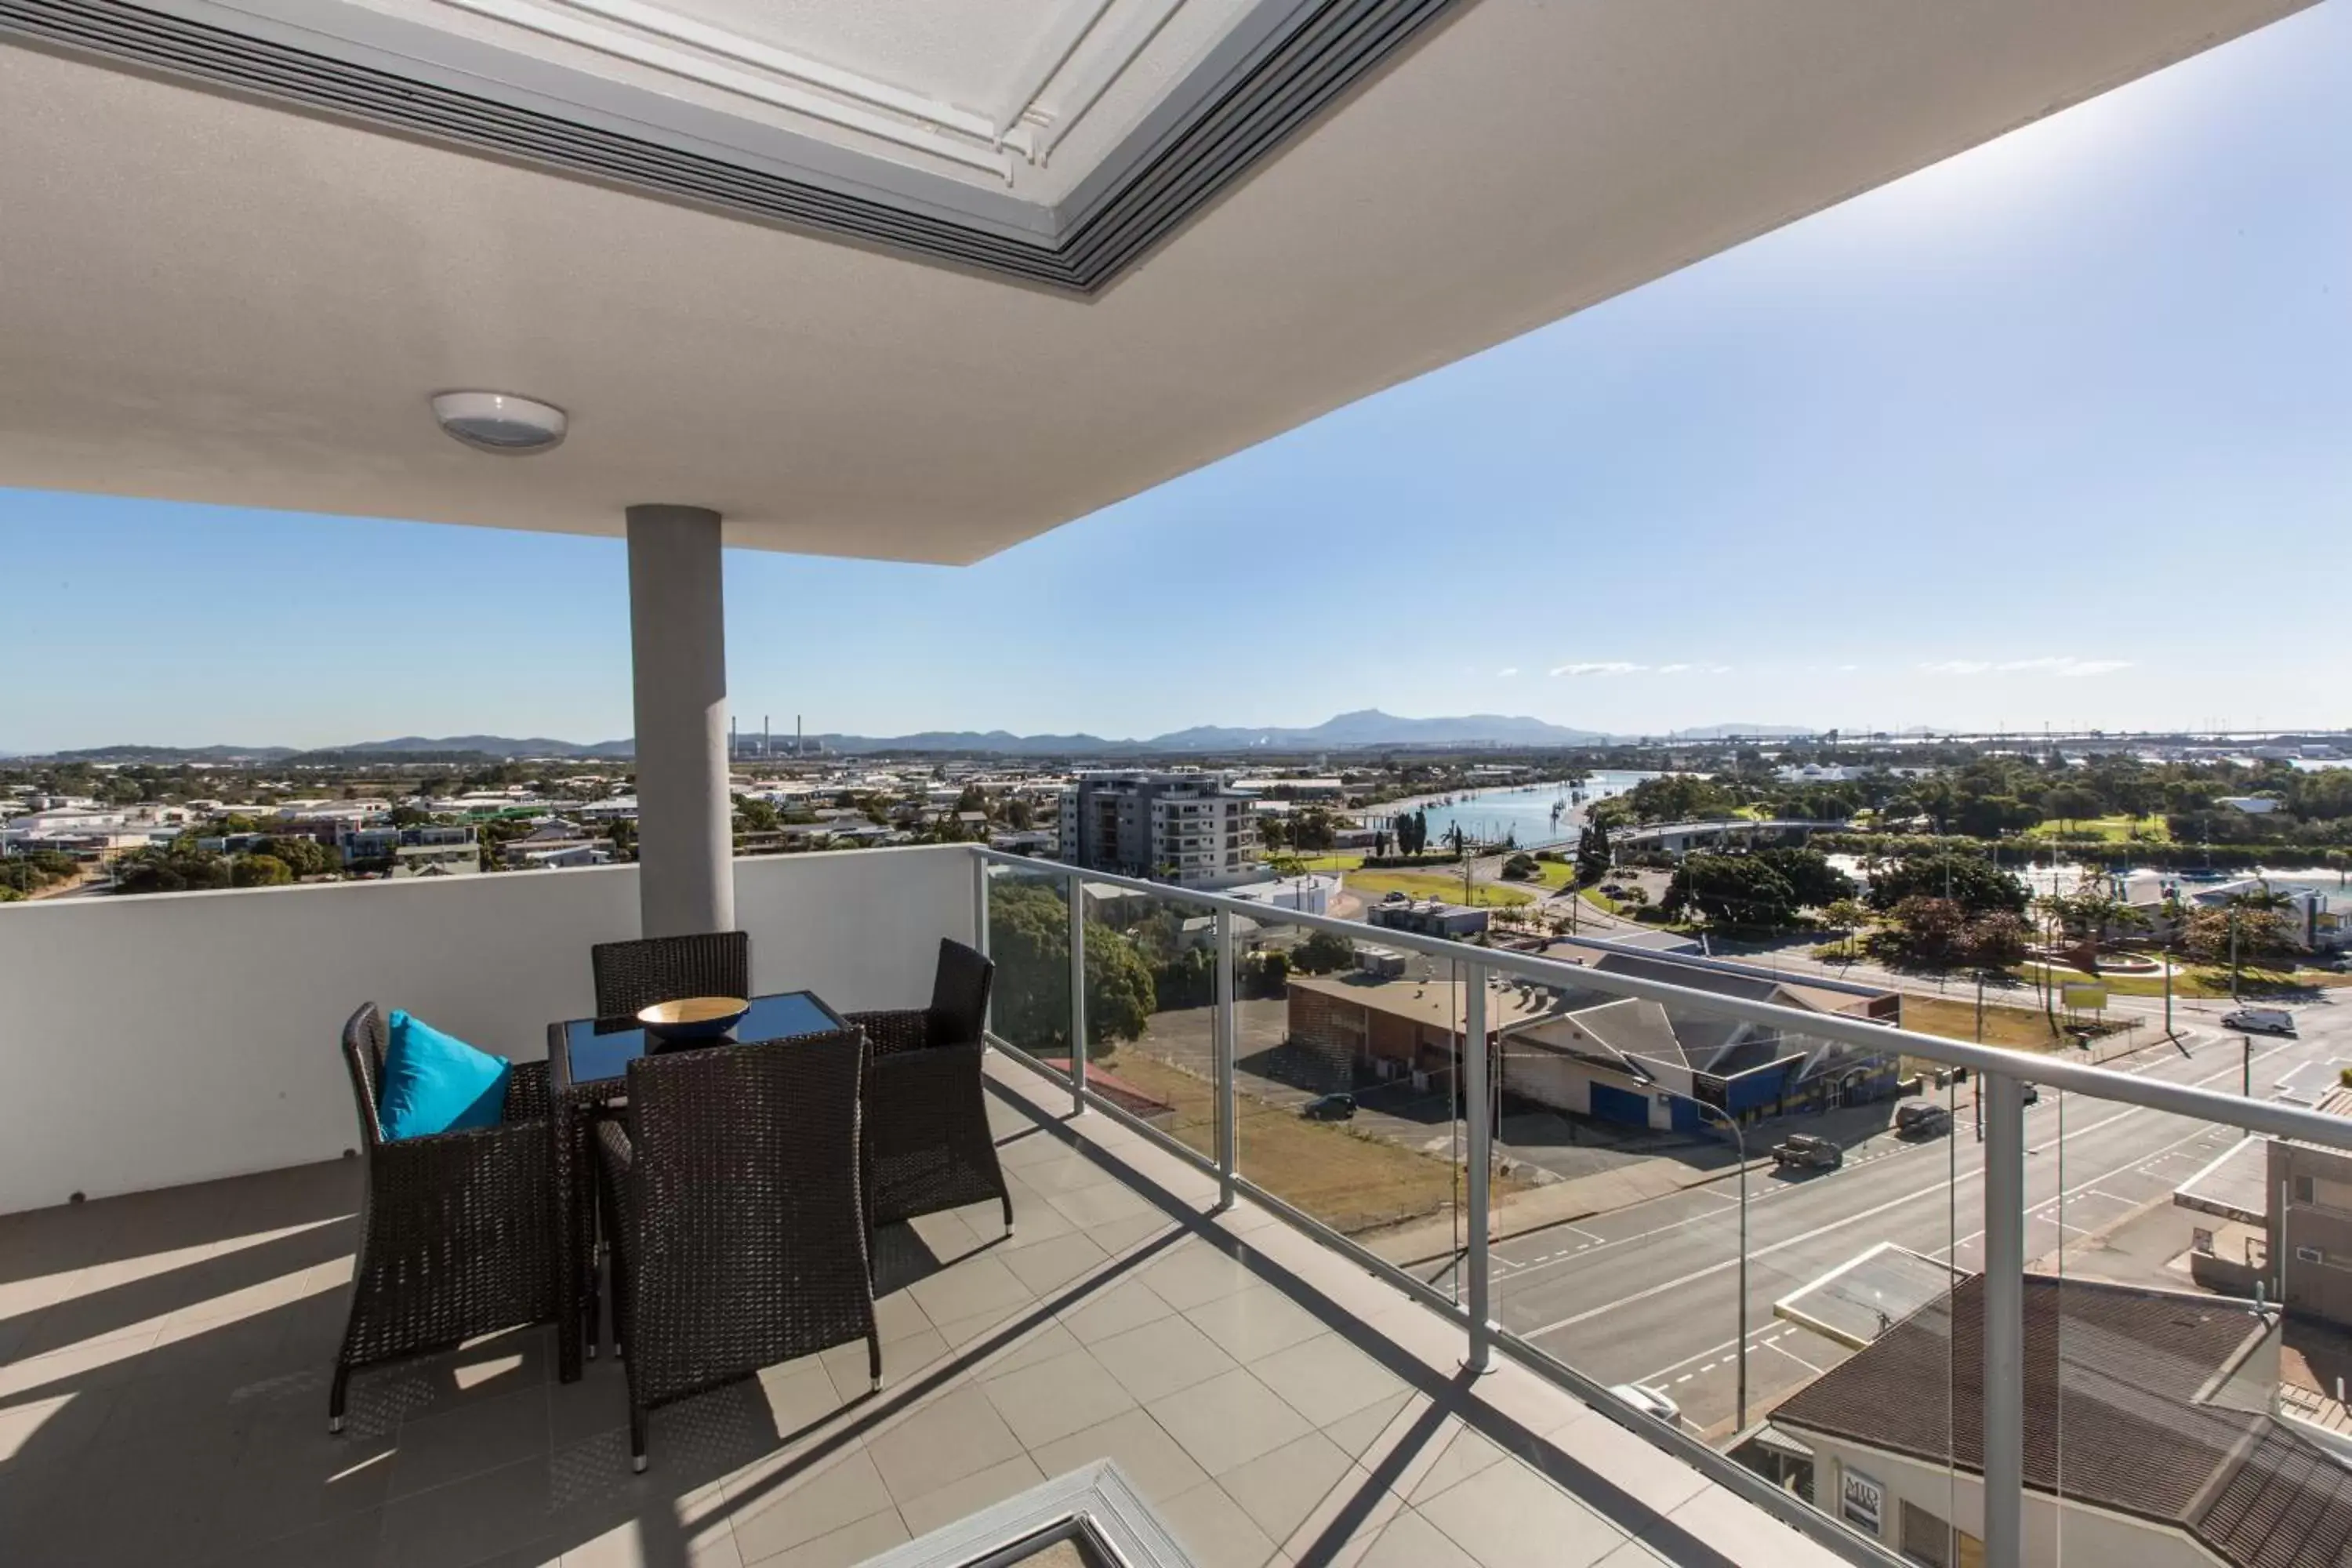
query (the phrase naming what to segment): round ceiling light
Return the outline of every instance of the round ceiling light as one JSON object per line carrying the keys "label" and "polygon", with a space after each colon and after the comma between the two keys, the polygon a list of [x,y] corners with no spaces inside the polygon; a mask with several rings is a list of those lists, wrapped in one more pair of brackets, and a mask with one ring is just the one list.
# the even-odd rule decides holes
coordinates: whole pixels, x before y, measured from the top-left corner
{"label": "round ceiling light", "polygon": [[438,394],[432,398],[433,410],[443,429],[456,439],[478,449],[508,455],[522,455],[549,450],[562,442],[569,424],[565,412],[554,405],[509,394],[477,391],[459,391]]}

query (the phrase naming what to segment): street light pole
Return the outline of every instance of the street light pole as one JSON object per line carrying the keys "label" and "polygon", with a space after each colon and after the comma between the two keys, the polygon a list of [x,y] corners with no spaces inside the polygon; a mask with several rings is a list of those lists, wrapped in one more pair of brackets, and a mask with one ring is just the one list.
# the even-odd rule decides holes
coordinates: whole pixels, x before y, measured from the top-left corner
{"label": "street light pole", "polygon": [[[1738,1236],[1738,1268],[1737,1429],[1744,1431],[1748,1424],[1748,1267],[1747,1173],[1748,1167],[1743,1131],[1737,1119],[1718,1110],[1715,1113],[1733,1133],[1739,1165]],[[1704,1111],[1714,1109],[1694,1100]]]}
{"label": "street light pole", "polygon": [[1649,1079],[1649,1084],[1662,1093],[1692,1104],[1702,1115],[1720,1121],[1733,1134],[1738,1164],[1738,1224],[1737,1379],[1737,1429],[1744,1430],[1748,1424],[1748,1255],[1747,1159],[1743,1129],[1737,1118],[1718,1108]]}

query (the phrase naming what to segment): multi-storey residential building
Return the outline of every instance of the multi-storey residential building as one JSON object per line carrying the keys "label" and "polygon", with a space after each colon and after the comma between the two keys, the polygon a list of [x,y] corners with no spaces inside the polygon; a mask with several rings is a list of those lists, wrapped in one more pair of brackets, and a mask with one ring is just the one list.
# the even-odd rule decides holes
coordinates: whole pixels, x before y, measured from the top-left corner
{"label": "multi-storey residential building", "polygon": [[1063,794],[1059,822],[1062,858],[1070,863],[1197,887],[1221,886],[1253,876],[1260,849],[1250,796],[1231,791],[1218,773],[1141,771],[1080,772]]}

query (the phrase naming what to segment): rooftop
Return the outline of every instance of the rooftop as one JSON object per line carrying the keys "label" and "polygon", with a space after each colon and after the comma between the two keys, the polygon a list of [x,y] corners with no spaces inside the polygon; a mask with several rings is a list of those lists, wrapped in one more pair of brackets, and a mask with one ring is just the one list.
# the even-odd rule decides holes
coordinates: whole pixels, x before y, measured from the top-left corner
{"label": "rooftop", "polygon": [[[2339,1561],[2352,1547],[2352,1469],[2268,1414],[2276,1377],[2277,1323],[2226,1299],[2028,1273],[2025,1279],[2025,1482],[2030,1489],[2178,1526],[2241,1568]],[[1773,1424],[1981,1473],[1982,1276],[1974,1276],[1920,1309],[1779,1407]]]}
{"label": "rooftop", "polygon": [[[1324,975],[1293,973],[1286,978],[1287,986],[1354,1003],[1381,1013],[1433,1026],[1457,1030],[1463,1027],[1465,984],[1459,981],[1379,978],[1362,971]],[[1549,997],[1538,991],[1533,997],[1517,988],[1489,985],[1487,993],[1487,1018],[1490,1030],[1511,1028],[1547,1016],[1553,1008]]]}

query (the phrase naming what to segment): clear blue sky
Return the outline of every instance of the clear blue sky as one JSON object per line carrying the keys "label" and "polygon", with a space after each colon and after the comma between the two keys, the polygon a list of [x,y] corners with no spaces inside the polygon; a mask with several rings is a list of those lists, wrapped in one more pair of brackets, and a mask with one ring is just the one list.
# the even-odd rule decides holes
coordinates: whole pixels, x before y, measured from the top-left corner
{"label": "clear blue sky", "polygon": [[[1355,706],[1420,715],[1490,710],[1628,731],[1727,721],[1870,725],[2352,723],[2352,0],[2335,0],[2274,27],[962,570],[735,552],[730,556],[730,683],[739,717],[869,733],[958,727],[1147,735],[1197,722],[1310,723]],[[124,742],[325,744],[410,732],[614,737],[630,728],[624,555],[617,541],[225,510],[101,499],[0,490],[0,751]],[[362,585],[393,565],[423,591],[373,594]]]}

